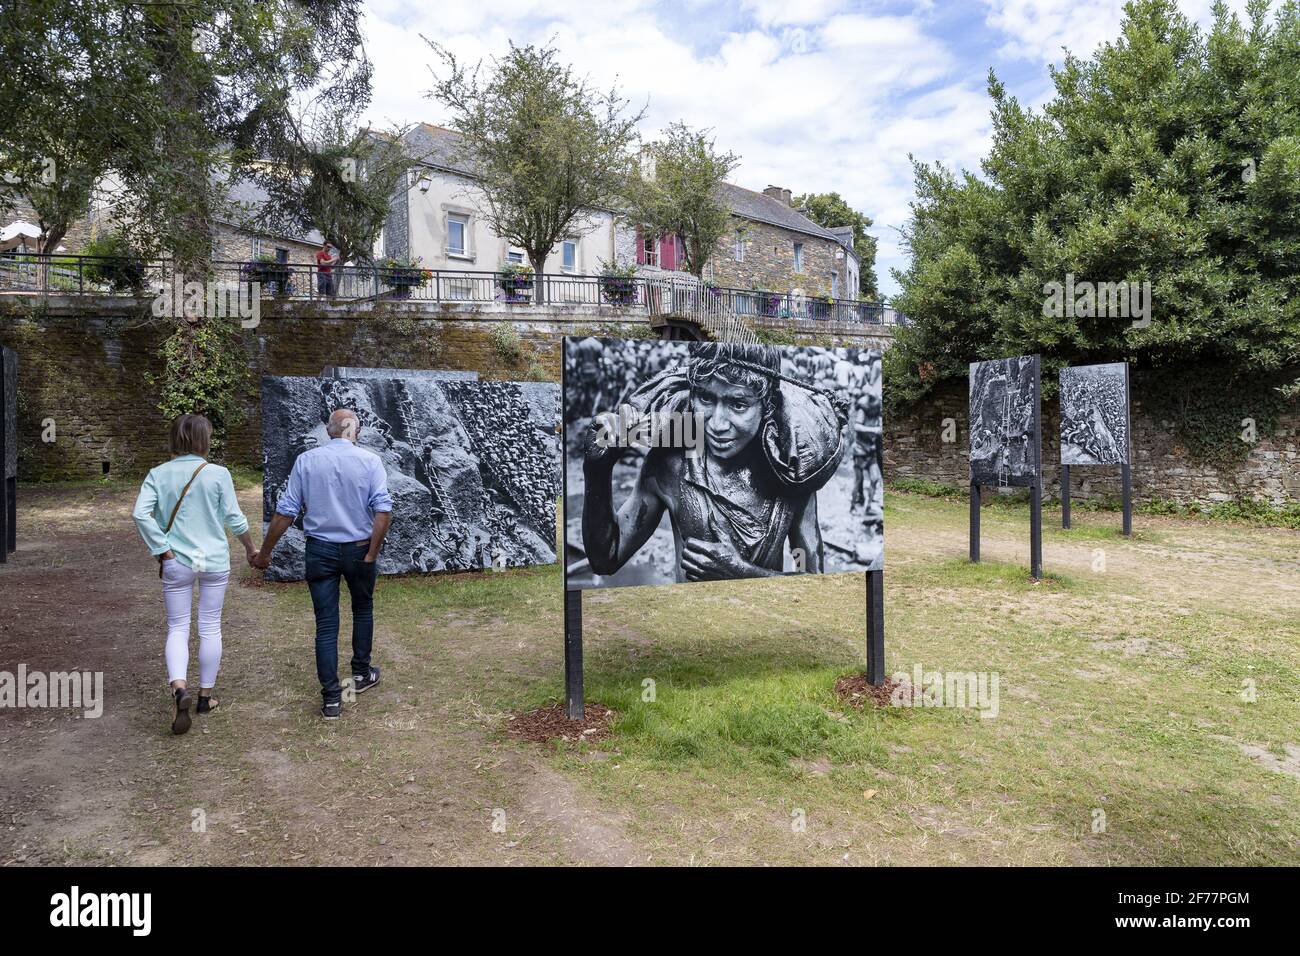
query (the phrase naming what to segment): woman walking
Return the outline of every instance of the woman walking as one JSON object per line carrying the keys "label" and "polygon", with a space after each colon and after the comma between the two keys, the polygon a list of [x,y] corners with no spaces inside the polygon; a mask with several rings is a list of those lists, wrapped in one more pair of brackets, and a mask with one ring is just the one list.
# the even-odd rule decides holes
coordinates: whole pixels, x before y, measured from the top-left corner
{"label": "woman walking", "polygon": [[[230,572],[228,529],[241,540],[249,561],[255,553],[248,522],[239,507],[230,473],[226,468],[207,462],[213,428],[205,416],[185,413],[173,421],[168,440],[173,459],[152,469],[144,481],[133,512],[134,521],[148,549],[158,560],[168,627],[165,656],[173,702],[172,733],[185,734],[191,726],[191,708],[201,715],[217,708],[219,702],[212,696],[222,656],[221,615]],[[196,705],[187,684],[191,611],[196,583],[199,591],[199,697]]]}

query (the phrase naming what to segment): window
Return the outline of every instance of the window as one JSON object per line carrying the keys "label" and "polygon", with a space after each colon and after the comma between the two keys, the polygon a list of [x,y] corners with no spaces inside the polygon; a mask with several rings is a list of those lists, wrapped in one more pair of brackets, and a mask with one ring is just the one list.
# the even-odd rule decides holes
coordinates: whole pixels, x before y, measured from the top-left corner
{"label": "window", "polygon": [[513,249],[508,250],[506,258],[508,263],[519,264],[523,264],[525,260],[524,252]]}
{"label": "window", "polygon": [[735,261],[740,262],[744,262],[744,244],[743,229],[737,228],[734,235],[733,254]]}
{"label": "window", "polygon": [[275,258],[277,263],[286,264],[289,262],[289,250],[286,248],[275,248]]}
{"label": "window", "polygon": [[576,252],[577,246],[576,241],[570,240],[564,240],[562,243],[562,263],[561,267],[563,272],[576,272]]}
{"label": "window", "polygon": [[642,240],[642,260],[645,265],[657,266],[659,262],[657,242],[655,238],[651,236],[645,236]]}
{"label": "window", "polygon": [[252,237],[250,244],[250,258],[255,261],[258,260],[261,254],[261,240],[257,237]]}
{"label": "window", "polygon": [[456,214],[448,214],[447,255],[452,256],[467,257],[468,216]]}
{"label": "window", "polygon": [[793,244],[794,258],[794,271],[797,273],[803,273],[803,252],[804,244],[801,242],[796,242]]}
{"label": "window", "polygon": [[384,254],[384,228],[381,227],[376,236],[372,249],[372,255],[377,258],[382,258]]}
{"label": "window", "polygon": [[839,298],[839,275],[837,271],[832,271],[831,276],[831,293],[832,297]]}

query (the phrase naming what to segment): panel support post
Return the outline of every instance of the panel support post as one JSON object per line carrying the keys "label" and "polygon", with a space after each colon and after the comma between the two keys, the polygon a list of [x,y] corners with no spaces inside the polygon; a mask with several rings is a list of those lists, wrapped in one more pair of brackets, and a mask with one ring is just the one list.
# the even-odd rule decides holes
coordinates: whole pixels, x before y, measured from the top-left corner
{"label": "panel support post", "polygon": [[882,686],[885,679],[883,570],[866,571],[867,678],[869,683],[874,686]]}
{"label": "panel support post", "polygon": [[980,562],[980,521],[981,489],[978,483],[972,482],[970,486],[969,550],[969,557],[971,562],[976,563]]}
{"label": "panel support post", "polygon": [[577,589],[565,589],[564,612],[566,708],[569,720],[582,721],[585,714],[584,703],[583,651],[582,628],[582,591]]}
{"label": "panel support post", "polygon": [[1031,523],[1031,574],[1035,580],[1041,580],[1043,575],[1042,560],[1042,525],[1041,502],[1042,495],[1040,482],[1031,487],[1030,513]]}
{"label": "panel support post", "polygon": [[5,477],[0,472],[0,563],[7,563],[9,551],[14,550],[15,530],[12,523],[14,519],[16,510],[13,498],[13,485],[17,483]]}
{"label": "panel support post", "polygon": [[1070,471],[1070,466],[1062,463],[1060,470],[1062,517],[1062,529],[1071,529]]}
{"label": "panel support post", "polygon": [[1122,464],[1122,496],[1123,518],[1123,535],[1132,536],[1132,501],[1131,468],[1130,464]]}

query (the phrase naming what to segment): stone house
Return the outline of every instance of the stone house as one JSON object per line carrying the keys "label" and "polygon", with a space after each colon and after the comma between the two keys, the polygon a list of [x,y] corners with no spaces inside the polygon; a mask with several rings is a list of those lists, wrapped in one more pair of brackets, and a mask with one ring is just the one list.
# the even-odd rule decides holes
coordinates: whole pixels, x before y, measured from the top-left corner
{"label": "stone house", "polygon": [[[827,230],[793,207],[791,190],[769,185],[761,194],[730,183],[721,184],[721,197],[731,212],[732,228],[721,240],[705,268],[705,278],[723,287],[745,290],[760,289],[776,292],[851,299],[857,298],[860,265],[853,249],[853,231],[850,225]],[[681,271],[683,260],[681,240],[673,235],[654,237],[625,226],[636,263],[646,272]]]}
{"label": "stone house", "polygon": [[[458,154],[459,133],[437,126],[420,123],[404,137],[413,165],[393,196],[391,211],[376,247],[376,254],[401,260],[418,258],[424,268],[462,272],[494,273],[509,263],[526,263],[527,254],[496,234],[484,218],[485,197],[468,162]],[[615,214],[608,210],[591,210],[587,215],[587,224],[559,242],[541,271],[548,274],[594,275],[615,258]]]}

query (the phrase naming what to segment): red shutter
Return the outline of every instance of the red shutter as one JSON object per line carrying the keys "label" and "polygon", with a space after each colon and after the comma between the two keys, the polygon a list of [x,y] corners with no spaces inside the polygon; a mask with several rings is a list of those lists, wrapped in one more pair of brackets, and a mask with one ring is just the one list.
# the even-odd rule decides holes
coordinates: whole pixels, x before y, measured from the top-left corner
{"label": "red shutter", "polygon": [[662,269],[669,270],[674,270],[676,267],[676,238],[675,234],[668,234],[660,238],[660,263]]}
{"label": "red shutter", "polygon": [[638,228],[636,231],[636,260],[639,265],[645,265],[645,252],[642,231]]}

